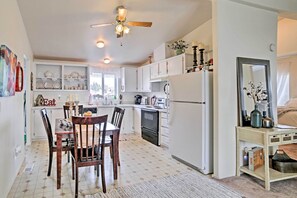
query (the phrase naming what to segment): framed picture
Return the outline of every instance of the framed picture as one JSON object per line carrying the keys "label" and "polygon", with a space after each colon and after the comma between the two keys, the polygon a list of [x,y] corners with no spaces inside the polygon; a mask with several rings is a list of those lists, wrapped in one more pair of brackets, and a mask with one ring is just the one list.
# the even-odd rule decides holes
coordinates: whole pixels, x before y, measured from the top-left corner
{"label": "framed picture", "polygon": [[0,48],[0,97],[12,96],[15,95],[15,79],[16,77],[15,72],[16,74],[17,57],[7,46],[3,45],[1,45]]}

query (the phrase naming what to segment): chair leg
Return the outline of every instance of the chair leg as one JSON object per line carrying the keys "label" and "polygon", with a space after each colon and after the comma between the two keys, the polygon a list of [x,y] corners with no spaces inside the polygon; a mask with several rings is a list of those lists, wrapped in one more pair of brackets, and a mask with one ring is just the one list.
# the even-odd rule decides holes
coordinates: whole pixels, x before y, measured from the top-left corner
{"label": "chair leg", "polygon": [[50,176],[51,172],[51,168],[52,164],[53,153],[51,149],[49,149],[49,160],[48,171],[47,176]]}
{"label": "chair leg", "polygon": [[104,166],[104,162],[103,160],[101,166],[101,170],[102,184],[103,192],[106,193],[106,189],[105,176]]}
{"label": "chair leg", "polygon": [[68,160],[68,164],[70,161],[70,151],[67,151]]}
{"label": "chair leg", "polygon": [[72,157],[72,180],[76,179],[74,177],[74,161]]}
{"label": "chair leg", "polygon": [[120,162],[119,151],[119,142],[117,148],[118,146],[118,153],[117,151],[118,157],[117,155],[118,161],[118,166],[120,166]]}
{"label": "chair leg", "polygon": [[79,197],[78,196],[78,178],[79,180],[78,175],[78,168],[76,164],[75,175],[76,175],[75,178],[76,176],[75,181],[75,198]]}
{"label": "chair leg", "polygon": [[99,165],[95,166],[95,167],[97,170],[97,177],[99,177]]}

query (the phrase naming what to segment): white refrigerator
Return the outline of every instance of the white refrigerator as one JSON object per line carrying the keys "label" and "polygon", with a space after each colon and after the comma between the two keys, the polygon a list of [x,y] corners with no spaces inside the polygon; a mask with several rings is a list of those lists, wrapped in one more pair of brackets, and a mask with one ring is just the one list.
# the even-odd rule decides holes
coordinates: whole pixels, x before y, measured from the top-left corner
{"label": "white refrigerator", "polygon": [[213,95],[212,97],[213,89],[213,77],[212,72],[204,71],[185,74],[169,77],[170,92],[169,96],[170,102],[169,126],[170,138],[169,148],[172,156],[176,159],[196,169],[205,174],[213,173],[213,112]]}

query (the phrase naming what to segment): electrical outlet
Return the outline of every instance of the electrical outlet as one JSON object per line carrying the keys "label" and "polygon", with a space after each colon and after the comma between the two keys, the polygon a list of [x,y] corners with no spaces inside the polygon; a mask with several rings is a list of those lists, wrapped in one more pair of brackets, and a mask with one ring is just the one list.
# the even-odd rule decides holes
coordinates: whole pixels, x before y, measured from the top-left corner
{"label": "electrical outlet", "polygon": [[16,146],[15,151],[15,159],[21,152],[21,146],[19,145],[20,146]]}

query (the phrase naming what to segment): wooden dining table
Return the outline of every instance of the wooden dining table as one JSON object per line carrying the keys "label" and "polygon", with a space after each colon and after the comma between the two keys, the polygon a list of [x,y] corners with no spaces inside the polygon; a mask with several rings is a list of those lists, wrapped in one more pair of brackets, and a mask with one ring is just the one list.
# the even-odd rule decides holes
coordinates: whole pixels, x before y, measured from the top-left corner
{"label": "wooden dining table", "polygon": [[[62,169],[61,165],[62,161],[62,139],[65,138],[69,137],[70,134],[73,134],[73,129],[69,129],[61,127],[60,122],[61,119],[56,119],[55,133],[56,137],[56,143],[57,151],[56,153],[57,157],[56,162],[57,160],[57,189],[60,189],[61,185],[61,171]],[[106,130],[106,134],[107,136],[111,136],[112,140],[112,148],[113,170],[114,178],[116,181],[117,177],[117,167],[119,159],[118,158],[118,154],[119,150],[118,149],[119,133],[120,129],[114,125],[108,122],[107,121]]]}

